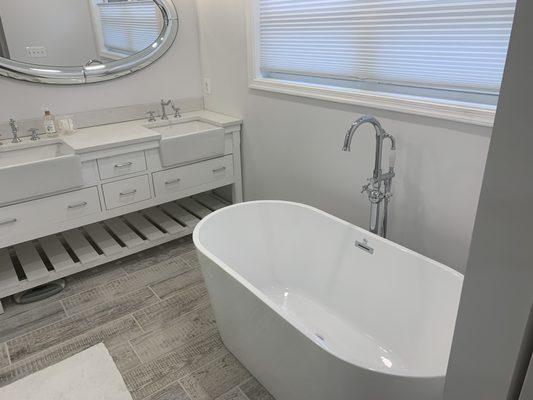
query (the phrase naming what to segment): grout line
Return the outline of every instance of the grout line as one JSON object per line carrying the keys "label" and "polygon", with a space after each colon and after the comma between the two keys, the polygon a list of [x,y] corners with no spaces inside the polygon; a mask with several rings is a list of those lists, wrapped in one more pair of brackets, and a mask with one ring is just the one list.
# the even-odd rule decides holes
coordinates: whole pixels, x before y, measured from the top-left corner
{"label": "grout line", "polygon": [[8,366],[11,366],[13,364],[11,360],[11,357],[9,349],[7,345],[7,342],[5,342],[4,345],[8,359]]}
{"label": "grout line", "polygon": [[192,400],[193,398],[193,397],[181,383],[180,380],[184,378],[183,376],[176,381],[174,381],[178,383],[178,384],[182,389],[188,398]]}
{"label": "grout line", "polygon": [[64,311],[67,318],[66,319],[70,318],[70,316],[63,302],[63,299],[59,299],[61,300],[58,300],[62,307]]}
{"label": "grout line", "polygon": [[138,321],[136,317],[135,317],[133,313],[131,314],[130,315],[132,319],[133,319],[136,324],[140,329],[143,334],[148,332],[143,328],[143,327]]}
{"label": "grout line", "polygon": [[[191,371],[180,378],[177,380],[180,381],[190,376],[197,371],[206,367],[212,364],[225,357],[229,354],[232,354],[224,347],[224,348],[226,351],[226,353],[215,359],[203,364],[196,369],[192,371]],[[210,335],[206,335],[206,337],[210,337]]]}
{"label": "grout line", "polygon": [[240,383],[242,384],[237,385],[237,391],[242,394],[242,395],[245,399],[250,400],[249,398],[240,387],[244,382]]}
{"label": "grout line", "polygon": [[141,365],[145,363],[144,362],[139,355],[132,344],[130,338],[127,343],[130,348],[137,358],[138,358],[139,364],[128,369],[123,372],[122,374],[125,374],[131,370],[135,368],[137,368]]}
{"label": "grout line", "polygon": [[146,286],[156,297],[159,301],[156,303],[153,304],[158,304],[162,302],[164,300],[159,296],[158,296],[156,292],[155,292],[151,286]]}

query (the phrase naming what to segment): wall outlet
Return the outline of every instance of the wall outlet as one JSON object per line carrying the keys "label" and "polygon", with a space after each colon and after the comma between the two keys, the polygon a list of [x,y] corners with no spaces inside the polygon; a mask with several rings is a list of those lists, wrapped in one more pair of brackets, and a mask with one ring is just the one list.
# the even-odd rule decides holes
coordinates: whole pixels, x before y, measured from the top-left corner
{"label": "wall outlet", "polygon": [[210,78],[204,78],[204,82],[203,86],[204,94],[210,95],[211,93],[212,95],[211,80]]}
{"label": "wall outlet", "polygon": [[45,47],[41,46],[29,46],[31,47],[26,47],[26,50],[28,57],[35,58],[46,58],[47,56],[47,52]]}

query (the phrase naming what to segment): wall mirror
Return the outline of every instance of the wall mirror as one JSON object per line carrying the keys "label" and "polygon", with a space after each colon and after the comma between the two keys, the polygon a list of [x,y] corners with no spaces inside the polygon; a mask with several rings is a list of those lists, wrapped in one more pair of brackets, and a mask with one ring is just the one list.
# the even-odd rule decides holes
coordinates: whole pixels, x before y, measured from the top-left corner
{"label": "wall mirror", "polygon": [[57,84],[81,84],[113,79],[136,71],[152,63],[170,48],[178,32],[178,15],[171,0],[0,0],[0,75],[33,82]]}

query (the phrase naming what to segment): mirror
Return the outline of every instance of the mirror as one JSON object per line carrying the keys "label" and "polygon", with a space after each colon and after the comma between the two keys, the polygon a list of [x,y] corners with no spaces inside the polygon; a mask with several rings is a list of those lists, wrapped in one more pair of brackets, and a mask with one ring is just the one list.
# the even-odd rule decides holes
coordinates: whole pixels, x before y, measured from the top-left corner
{"label": "mirror", "polygon": [[172,0],[0,0],[0,75],[36,82],[47,83],[72,84],[88,83],[111,79],[128,74],[146,66],[159,58],[172,44],[178,31],[178,18]]}

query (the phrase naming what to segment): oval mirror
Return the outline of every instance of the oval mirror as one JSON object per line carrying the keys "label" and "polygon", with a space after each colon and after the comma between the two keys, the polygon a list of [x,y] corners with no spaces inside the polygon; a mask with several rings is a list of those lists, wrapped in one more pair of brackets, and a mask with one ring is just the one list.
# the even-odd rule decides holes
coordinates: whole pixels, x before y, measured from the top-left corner
{"label": "oval mirror", "polygon": [[155,61],[170,48],[178,32],[178,15],[171,0],[0,0],[0,75],[33,82],[61,84],[82,84],[112,79],[131,73],[144,67]]}

